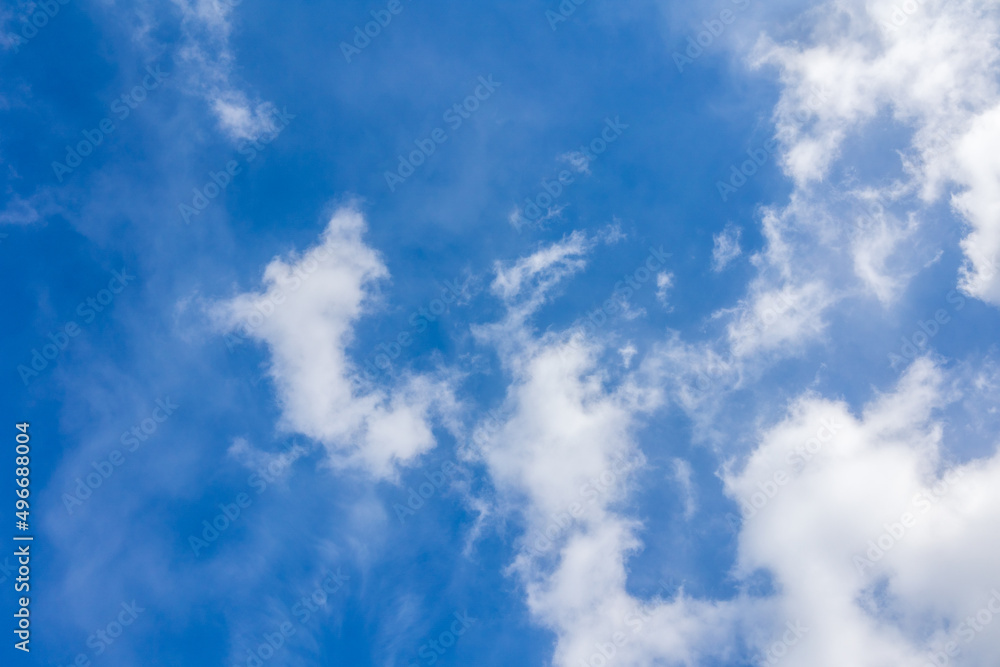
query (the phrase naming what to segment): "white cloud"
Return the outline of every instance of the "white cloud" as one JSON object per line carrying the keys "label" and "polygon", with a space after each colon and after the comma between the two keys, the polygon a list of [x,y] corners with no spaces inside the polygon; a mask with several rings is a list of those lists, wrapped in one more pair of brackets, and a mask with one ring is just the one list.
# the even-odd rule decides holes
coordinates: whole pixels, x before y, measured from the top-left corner
{"label": "white cloud", "polygon": [[[784,87],[774,115],[784,154],[783,167],[801,191],[823,180],[839,157],[846,138],[865,134],[878,114],[888,113],[897,126],[912,133],[911,144],[901,146],[906,179],[891,188],[919,194],[928,209],[948,186],[957,189],[950,201],[970,227],[962,243],[968,262],[958,281],[963,291],[1000,306],[1000,274],[994,269],[1000,253],[1000,159],[992,148],[1000,138],[1000,89],[996,78],[1000,52],[996,37],[1000,29],[1000,9],[995,3],[971,0],[948,2],[937,0],[914,2],[840,0],[822,5],[808,16],[809,38],[779,45],[765,37],[759,42],[753,62],[778,66]],[[879,249],[858,258],[859,273],[885,302],[899,286],[880,269]],[[828,103],[817,106],[808,103],[809,92],[818,86],[828,90]],[[891,237],[882,237],[883,253]]]}
{"label": "white cloud", "polygon": [[625,368],[630,368],[633,359],[637,353],[637,350],[633,344],[630,343],[618,350]]}
{"label": "white cloud", "polygon": [[713,236],[713,240],[712,267],[714,272],[721,272],[733,260],[741,255],[740,238],[742,231],[740,228],[730,224],[727,224],[724,230]]}
{"label": "white cloud", "polygon": [[611,245],[616,244],[627,239],[629,237],[622,231],[620,222],[616,218],[614,222],[610,223],[602,230],[597,233],[596,238],[603,243]]}
{"label": "white cloud", "polygon": [[[844,404],[807,394],[797,400],[780,423],[762,433],[760,445],[740,472],[725,474],[727,493],[744,504],[745,518],[740,537],[738,576],[745,577],[762,568],[773,575],[781,617],[800,621],[809,630],[781,662],[791,666],[878,665],[926,666],[937,642],[959,631],[964,620],[984,606],[1000,582],[1000,564],[990,556],[1000,545],[995,526],[1000,517],[1000,455],[963,464],[949,463],[941,424],[933,414],[952,399],[942,372],[926,359],[916,361],[902,378],[896,391],[872,402],[858,418]],[[989,664],[1000,649],[999,624],[968,642],[958,641],[961,657],[954,664]]]}
{"label": "white cloud", "polygon": [[172,0],[181,12],[184,40],[178,60],[188,66],[189,86],[205,98],[224,131],[233,139],[256,139],[277,129],[273,118],[276,109],[272,103],[251,99],[234,80],[235,58],[230,41],[232,30],[232,12],[241,3],[225,0]]}
{"label": "white cloud", "polygon": [[852,294],[843,285],[845,276],[853,275],[851,257],[830,248],[830,234],[839,232],[813,200],[794,194],[785,208],[761,208],[761,228],[764,246],[748,258],[758,273],[747,286],[745,295],[732,306],[716,309],[705,324],[716,329],[717,334],[694,342],[685,341],[679,332],[672,333],[641,362],[642,370],[696,421],[696,439],[726,439],[728,435],[718,430],[717,415],[729,393],[748,386],[769,367],[783,359],[801,356],[813,345],[826,337],[830,308]]}
{"label": "white cloud", "polygon": [[671,272],[661,272],[657,274],[656,279],[657,290],[656,295],[657,298],[665,307],[668,303],[668,295],[674,284],[674,274]]}
{"label": "white cloud", "polygon": [[[855,275],[862,280],[867,290],[876,296],[883,305],[889,305],[899,296],[916,271],[916,267],[907,267],[907,259],[898,262],[902,242],[910,238],[916,233],[918,225],[914,215],[903,221],[896,219],[876,200],[868,212],[856,219],[856,232],[851,241],[851,252],[853,259]],[[926,263],[921,268],[926,268]]]}
{"label": "white cloud", "polygon": [[354,324],[364,313],[375,283],[389,274],[377,253],[363,243],[364,219],[356,209],[348,208],[335,212],[319,243],[298,257],[272,259],[264,273],[264,291],[240,294],[215,306],[213,313],[222,331],[238,331],[266,344],[271,352],[270,375],[277,388],[282,409],[282,427],[324,443],[334,465],[359,464],[379,476],[392,476],[397,464],[408,464],[435,445],[431,419],[436,414],[449,415],[454,401],[446,379],[409,374],[391,391],[364,387],[345,351],[352,338]]}
{"label": "white cloud", "polygon": [[[567,667],[590,661],[604,649],[616,652],[615,665],[649,665],[659,659],[688,660],[697,655],[717,654],[720,645],[711,638],[731,628],[733,621],[731,604],[696,601],[681,592],[668,601],[660,597],[645,602],[626,592],[627,558],[641,546],[636,536],[639,524],[612,508],[631,491],[628,461],[643,461],[632,438],[637,415],[651,407],[652,397],[629,381],[609,390],[596,363],[600,348],[584,341],[551,338],[509,365],[517,369],[503,409],[510,416],[478,451],[500,493],[520,507],[526,523],[526,537],[511,568],[524,584],[529,608],[542,624],[555,632],[558,638],[553,664]],[[616,646],[615,633],[622,633]]]}
{"label": "white cloud", "polygon": [[[730,385],[739,381],[746,358],[814,336],[799,330],[818,327],[824,290],[808,285],[756,293],[734,321],[764,322],[769,303],[777,311],[783,298],[788,311],[774,331],[730,335],[730,358],[713,356],[712,348],[673,342],[645,362],[642,372],[621,374],[602,367],[605,349],[578,329],[535,335],[524,318],[515,319],[521,331],[500,351],[511,378],[498,424],[481,434],[470,453],[484,463],[499,497],[493,504],[522,516],[525,528],[510,570],[522,582],[532,616],[557,635],[553,665],[575,667],[613,651],[615,665],[702,664],[709,659],[740,660],[748,650],[759,664],[779,654],[789,667],[838,665],[923,667],[935,645],[962,630],[963,619],[984,607],[1000,581],[995,525],[1000,512],[1000,455],[962,464],[950,463],[938,413],[957,398],[954,382],[926,358],[914,363],[891,393],[876,397],[856,418],[844,403],[805,392],[770,426],[761,429],[738,471],[734,457],[721,472],[727,494],[746,508],[734,576],[742,587],[765,571],[774,580],[775,592],[762,598],[739,594],[728,600],[692,598],[683,591],[663,591],[644,601],[627,592],[628,560],[643,546],[638,537],[642,525],[622,510],[633,490],[633,468],[645,462],[634,436],[645,415],[661,407],[664,396],[656,387],[670,363],[693,372],[700,367]],[[499,294],[521,294],[516,276],[534,276],[547,289],[569,274],[565,240],[508,267]],[[969,664],[981,664],[1000,649],[1000,635],[983,632],[961,649]],[[687,518],[697,511],[690,465],[675,459],[673,478],[682,494]],[[867,551],[881,539],[881,552]]]}
{"label": "white cloud", "polygon": [[244,92],[231,89],[214,89],[209,94],[209,101],[223,128],[233,137],[239,139],[256,139],[265,134],[276,132],[277,126],[273,117],[277,110],[271,103],[251,103]]}
{"label": "white cloud", "polygon": [[[743,363],[728,350],[722,350],[720,345],[701,343],[688,343],[682,340],[679,333],[673,332],[671,336],[655,347],[649,355],[641,361],[642,371],[651,378],[650,382],[665,386],[671,398],[692,417],[704,416],[703,409],[711,412],[725,390],[737,385],[743,374]],[[707,424],[711,419],[701,422]]]}
{"label": "white cloud", "polygon": [[[575,666],[607,651],[614,651],[616,665],[648,665],[659,659],[687,660],[695,655],[719,653],[712,636],[733,624],[730,604],[695,601],[680,591],[669,602],[658,596],[649,602],[638,599],[626,592],[627,558],[641,545],[635,535],[640,525],[614,508],[631,490],[630,474],[645,461],[632,436],[639,417],[658,404],[658,393],[641,387],[628,376],[613,384],[598,364],[604,348],[577,329],[534,336],[520,300],[534,305],[559,281],[581,268],[586,244],[582,235],[575,234],[510,265],[498,265],[494,291],[508,302],[510,313],[499,328],[484,327],[482,339],[496,343],[511,378],[498,425],[479,429],[471,455],[483,461],[499,495],[498,506],[515,509],[524,518],[526,531],[511,568],[525,587],[529,608],[541,624],[557,633],[554,665]],[[522,295],[529,277],[534,288]]]}
{"label": "white cloud", "polygon": [[[555,665],[576,665],[588,661],[620,631],[625,643],[616,648],[616,665],[701,664],[710,657],[736,656],[744,643],[760,665],[780,655],[782,665],[820,667],[840,665],[925,667],[932,654],[954,640],[963,657],[952,664],[987,665],[1000,648],[1000,624],[977,632],[967,619],[991,604],[999,612],[1000,566],[991,556],[1000,545],[994,526],[1000,515],[1000,454],[962,464],[950,462],[937,413],[957,397],[941,370],[925,359],[914,362],[894,392],[875,398],[857,418],[844,403],[806,393],[792,403],[778,423],[761,431],[758,444],[737,473],[733,461],[723,471],[726,492],[745,508],[734,577],[744,583],[767,571],[776,591],[764,599],[739,596],[727,601],[678,597],[641,602],[624,593],[628,557],[639,548],[635,522],[613,511],[615,495],[577,520],[571,529],[559,533],[555,558],[546,560],[523,548],[513,567],[526,583],[531,610],[558,635]],[[557,427],[563,420],[534,420],[526,430],[527,410],[514,408],[510,423],[519,425],[500,440],[519,443],[518,451],[549,446],[561,437],[573,438],[575,457],[596,452],[611,458],[609,448],[627,446],[627,437],[608,445],[609,434],[602,430],[597,441]],[[545,377],[545,390],[511,393],[539,414],[551,409],[537,404],[557,386],[577,397],[579,409],[622,406],[614,392],[595,395],[579,389],[587,375],[572,378],[584,365],[557,380],[536,368],[528,386]],[[566,513],[574,499],[573,489],[544,490],[532,464],[507,450],[501,459],[518,492],[544,491],[538,521],[544,523],[546,511]],[[686,496],[685,515],[694,513],[689,467],[675,461],[674,478]],[[620,433],[642,411],[635,406],[616,415]],[[614,490],[628,494],[627,477]],[[585,423],[590,411],[569,423]],[[577,482],[594,473],[578,472]],[[563,474],[554,466],[545,475]]]}
{"label": "white cloud", "polygon": [[0,224],[21,225],[25,225],[37,222],[40,218],[39,213],[34,205],[29,201],[24,199],[15,194],[10,201],[0,213]]}
{"label": "white cloud", "polygon": [[572,151],[560,155],[559,159],[566,162],[576,171],[580,173],[590,174],[590,159],[587,154],[577,151]]}
{"label": "white cloud", "polygon": [[[893,1],[835,0],[799,17],[800,38],[780,45],[766,38],[759,41],[753,61],[778,66],[783,87],[775,115],[785,170],[796,187],[787,205],[762,209],[763,249],[749,258],[759,272],[736,307],[715,312],[725,333],[704,343],[686,343],[676,334],[650,354],[634,375],[602,368],[603,347],[577,330],[534,335],[525,316],[507,318],[511,343],[500,351],[512,378],[503,406],[504,423],[477,449],[499,491],[523,516],[527,531],[511,569],[524,584],[531,613],[557,636],[554,665],[588,665],[619,630],[626,641],[614,648],[616,665],[701,664],[711,657],[735,659],[742,643],[760,657],[779,646],[783,665],[925,666],[934,648],[1000,590],[996,524],[1000,513],[1000,458],[951,464],[940,413],[954,397],[943,372],[928,360],[915,361],[893,392],[879,397],[855,417],[844,403],[804,393],[773,426],[758,433],[744,467],[722,473],[731,497],[761,503],[740,529],[737,580],[745,583],[764,570],[774,579],[774,595],[698,601],[683,594],[641,602],[626,591],[628,560],[640,547],[638,523],[620,510],[633,478],[608,472],[623,456],[642,460],[633,436],[644,414],[668,397],[692,412],[704,404],[717,411],[722,393],[748,384],[763,365],[797,353],[825,335],[830,306],[867,293],[886,305],[896,300],[926,259],[910,252],[936,198],[948,185],[959,190],[950,202],[971,226],[962,248],[970,255],[962,289],[988,300],[1000,300],[992,258],[1000,248],[1000,162],[994,150],[998,21],[996,3],[926,1],[897,29],[883,32],[879,22],[893,13]],[[884,113],[913,136],[893,171],[845,191],[825,182],[842,156],[847,138],[865,138],[872,120]],[[517,294],[527,267],[544,266],[545,289],[574,271],[559,245],[528,258],[497,284]],[[961,645],[963,664],[989,664],[1000,651],[1000,622]],[[903,212],[881,212],[875,224],[859,227],[851,211],[874,193]],[[714,238],[713,267],[720,271],[739,254],[739,235],[731,229]],[[605,472],[611,481],[592,503],[572,511],[584,488]],[[860,568],[858,560],[887,533],[894,541],[869,567]],[[556,516],[563,517],[548,549],[532,548]],[[632,633],[627,614],[644,606],[639,629]],[[691,477],[677,464],[674,479],[683,490]]]}
{"label": "white cloud", "polygon": [[786,285],[778,289],[765,289],[758,284],[752,288],[750,296],[735,309],[735,316],[727,328],[730,347],[736,357],[746,357],[756,353],[781,350],[785,354],[790,354],[810,340],[821,335],[826,326],[822,316],[825,309],[832,302],[822,283],[814,282],[802,286]]}

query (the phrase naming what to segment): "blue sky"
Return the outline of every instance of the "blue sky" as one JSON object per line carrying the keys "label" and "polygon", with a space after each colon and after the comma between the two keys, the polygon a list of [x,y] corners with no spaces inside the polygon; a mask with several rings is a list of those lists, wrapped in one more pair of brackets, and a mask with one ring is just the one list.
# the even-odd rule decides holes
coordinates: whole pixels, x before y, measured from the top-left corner
{"label": "blue sky", "polygon": [[1000,652],[997,542],[1000,255],[1000,54],[995,3],[885,0],[664,2],[318,3],[193,0],[16,2],[0,8],[0,256],[4,273],[3,392],[11,468],[0,485],[14,535],[15,423],[31,423],[31,653],[13,648],[14,546],[0,557],[9,664],[66,665],[709,665],[989,665]]}

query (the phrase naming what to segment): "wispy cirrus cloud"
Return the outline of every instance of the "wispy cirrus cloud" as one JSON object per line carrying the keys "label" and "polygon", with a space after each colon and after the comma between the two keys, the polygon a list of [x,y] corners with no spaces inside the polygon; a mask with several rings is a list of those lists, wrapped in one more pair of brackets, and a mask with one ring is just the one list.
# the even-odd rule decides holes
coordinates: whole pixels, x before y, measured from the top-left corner
{"label": "wispy cirrus cloud", "polygon": [[189,87],[205,99],[218,121],[223,131],[234,140],[252,140],[275,130],[273,118],[276,108],[271,102],[258,100],[235,80],[236,58],[231,42],[233,14],[242,4],[240,0],[171,0],[180,12],[184,40],[179,49],[178,59],[185,67]]}

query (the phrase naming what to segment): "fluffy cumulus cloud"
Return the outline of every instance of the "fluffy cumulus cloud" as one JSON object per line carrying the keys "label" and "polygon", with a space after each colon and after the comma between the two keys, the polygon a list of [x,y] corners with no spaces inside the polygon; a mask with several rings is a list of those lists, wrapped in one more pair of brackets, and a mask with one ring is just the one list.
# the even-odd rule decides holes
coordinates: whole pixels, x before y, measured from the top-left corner
{"label": "fluffy cumulus cloud", "polygon": [[940,410],[957,397],[940,369],[924,358],[911,365],[895,390],[874,400],[857,416],[843,403],[808,394],[795,401],[782,421],[762,433],[760,444],[739,471],[725,473],[726,490],[742,506],[738,576],[764,569],[773,576],[779,616],[798,628],[802,636],[784,636],[778,625],[772,641],[760,647],[767,659],[780,657],[785,665],[925,666],[933,664],[990,665],[1000,649],[1000,634],[994,632],[1000,610],[1000,564],[989,555],[997,548],[998,495],[1000,487],[1000,456],[956,462],[944,437]]}
{"label": "fluffy cumulus cloud", "polygon": [[[627,372],[613,378],[601,362],[606,347],[578,329],[536,335],[527,318],[557,283],[583,267],[585,239],[577,233],[510,265],[499,265],[495,292],[506,301],[511,315],[501,324],[479,329],[480,338],[497,344],[511,379],[498,423],[480,428],[472,454],[485,465],[505,507],[517,508],[526,529],[510,570],[523,582],[530,611],[558,636],[554,665],[598,664],[613,658],[616,665],[646,665],[665,659],[689,663],[700,655],[726,653],[727,647],[713,646],[712,636],[734,624],[732,604],[695,600],[678,591],[668,600],[665,591],[650,600],[637,599],[626,591],[627,559],[642,545],[636,536],[641,524],[618,509],[621,502],[631,493],[633,472],[646,463],[633,434],[642,416],[658,405],[658,392],[639,384]],[[517,277],[532,276],[530,289],[512,289]]]}
{"label": "fluffy cumulus cloud", "polygon": [[345,352],[352,339],[354,326],[370,304],[376,282],[389,276],[380,256],[361,239],[366,226],[362,214],[354,208],[339,209],[332,217],[318,244],[300,255],[272,260],[263,272],[263,290],[239,294],[213,306],[212,313],[221,330],[264,342],[270,352],[270,372],[281,402],[283,427],[325,444],[333,464],[357,464],[380,476],[392,476],[398,464],[408,464],[435,445],[434,415],[449,416],[454,408],[450,386],[445,378],[409,374],[388,390],[365,385]]}
{"label": "fluffy cumulus cloud", "polygon": [[962,269],[961,285],[964,291],[996,305],[1000,305],[1000,273],[997,266],[1000,261],[1000,153],[997,149],[1000,144],[1000,102],[993,108],[977,117],[971,123],[968,131],[958,142],[954,157],[955,179],[966,188],[952,198],[952,203],[970,223],[971,231],[961,243],[969,262]]}
{"label": "fluffy cumulus cloud", "polygon": [[[717,412],[723,391],[753,382],[751,369],[823,336],[830,307],[869,294],[885,306],[897,300],[913,275],[930,262],[919,243],[921,228],[938,224],[931,208],[944,199],[961,218],[966,236],[959,245],[967,260],[955,279],[964,292],[998,305],[996,262],[998,244],[997,95],[998,16],[995,2],[854,2],[847,0],[823,4],[802,18],[805,36],[782,44],[765,37],[758,42],[752,62],[777,66],[783,89],[775,114],[785,170],[796,185],[789,203],[762,209],[764,247],[750,258],[759,271],[739,305],[714,314],[726,323],[724,338],[691,344],[675,334],[646,361],[646,368],[674,389],[671,397],[694,414],[707,403]],[[995,549],[999,456],[956,461],[961,442],[946,442],[944,409],[959,398],[945,372],[924,358],[912,364],[897,387],[854,415],[845,403],[806,393],[791,404],[785,417],[761,433],[746,456],[735,456],[723,473],[727,494],[743,508],[736,577],[744,580],[764,571],[776,588],[763,615],[744,639],[755,652],[754,664],[819,665],[987,665],[1000,653],[994,618],[1000,610],[1000,567],[986,555]],[[875,148],[847,147],[849,138],[866,138],[874,121],[884,114],[905,131],[906,144],[886,149],[899,154],[894,167],[866,182],[829,183],[828,178],[858,149],[880,159]],[[748,629],[756,601],[738,609]],[[722,233],[716,237],[716,256],[732,245]],[[970,382],[961,389],[975,395],[980,386]]]}
{"label": "fluffy cumulus cloud", "polygon": [[[907,143],[893,147],[901,153],[897,171],[889,170],[865,188],[887,204],[910,209],[899,218],[908,222],[891,228],[882,223],[871,226],[875,242],[857,244],[859,274],[870,283],[880,299],[886,300],[897,286],[878,269],[894,243],[910,231],[910,214],[923,215],[934,202],[945,197],[968,226],[961,246],[967,260],[957,280],[968,294],[1000,306],[1000,277],[996,270],[1000,246],[1000,164],[995,147],[1000,134],[1000,94],[996,68],[1000,55],[1000,8],[995,3],[970,0],[951,2],[940,0],[880,1],[840,0],[819,5],[806,19],[807,37],[781,44],[763,37],[752,59],[758,65],[777,66],[784,87],[775,114],[785,170],[803,192],[822,181],[843,155],[848,138],[867,137],[876,118],[887,116],[907,134]],[[823,91],[824,103],[815,103],[816,90]]]}

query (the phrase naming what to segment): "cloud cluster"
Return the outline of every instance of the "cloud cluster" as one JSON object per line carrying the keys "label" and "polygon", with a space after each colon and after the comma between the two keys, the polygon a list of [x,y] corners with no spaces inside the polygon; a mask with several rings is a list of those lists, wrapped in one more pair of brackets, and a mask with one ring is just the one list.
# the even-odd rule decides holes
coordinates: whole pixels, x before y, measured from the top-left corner
{"label": "cloud cluster", "polygon": [[[1000,60],[1000,10],[995,3],[977,0],[912,2],[840,0],[819,5],[808,18],[808,38],[779,45],[767,37],[758,43],[753,62],[759,66],[770,65],[778,68],[784,89],[774,114],[783,150],[783,167],[801,191],[827,177],[851,136],[865,136],[878,116],[888,115],[911,139],[901,147],[900,175],[887,174],[882,181],[870,185],[890,202],[902,202],[907,196],[920,198],[910,205],[913,212],[922,213],[950,190],[952,207],[970,227],[961,244],[967,259],[958,283],[970,295],[1000,306],[1000,276],[995,269],[1000,251],[1000,161],[994,148],[1000,136],[1000,90],[997,79],[997,65]],[[818,85],[829,92],[827,105],[810,108],[809,96]],[[885,253],[886,228],[875,230]],[[862,270],[872,262],[859,259]],[[879,296],[885,298],[885,284]]]}
{"label": "cloud cluster", "polygon": [[1000,632],[954,637],[955,629],[985,606],[1000,583],[1000,565],[987,555],[997,548],[996,522],[1000,519],[1000,455],[961,463],[952,460],[937,412],[953,399],[943,372],[925,358],[912,364],[894,392],[876,398],[856,417],[844,403],[806,394],[794,401],[783,420],[762,432],[760,444],[739,472],[725,472],[726,492],[744,508],[737,574],[743,577],[764,569],[773,577],[781,617],[800,621],[810,630],[783,658],[786,665],[925,665],[953,639],[958,645],[961,664],[986,664],[1000,649]]}
{"label": "cloud cluster", "polygon": [[[511,376],[498,425],[479,431],[473,455],[483,462],[504,507],[515,508],[524,521],[525,533],[511,567],[525,588],[529,610],[558,637],[554,660],[557,665],[597,664],[614,656],[615,664],[646,665],[663,658],[686,661],[697,655],[717,653],[710,638],[734,622],[730,603],[692,600],[681,591],[671,599],[639,600],[626,591],[627,560],[641,545],[636,535],[641,525],[618,507],[633,488],[632,473],[645,462],[634,437],[641,417],[659,404],[658,392],[636,382],[630,373],[615,381],[602,365],[604,346],[578,328],[536,335],[527,316],[551,291],[584,264],[587,244],[582,234],[574,234],[516,262],[497,265],[496,293],[508,303],[509,315],[502,325],[480,329],[481,340],[495,343]],[[530,288],[521,288],[531,276]]]}
{"label": "cloud cluster", "polygon": [[[737,304],[717,309],[708,322],[722,327],[719,335],[693,343],[671,334],[645,365],[660,375],[673,397],[704,425],[712,423],[724,393],[746,386],[779,360],[804,354],[812,344],[826,341],[834,308],[873,300],[887,312],[904,296],[913,278],[943,255],[939,245],[957,226],[966,236],[954,250],[965,255],[965,263],[953,280],[969,295],[1000,306],[1000,180],[995,149],[1000,123],[997,71],[1000,12],[994,3],[969,0],[960,2],[831,0],[811,8],[791,24],[777,27],[783,38],[759,37],[749,55],[749,65],[778,74],[781,94],[773,113],[782,167],[795,186],[788,201],[759,208],[762,246],[748,258],[757,271]],[[738,229],[730,225],[715,235],[711,268],[719,272],[740,253]],[[956,215],[942,215],[937,203],[945,198]],[[898,132],[883,132],[886,121]]]}
{"label": "cloud cluster", "polygon": [[[524,586],[528,607],[541,624],[557,634],[554,665],[604,664],[600,658],[622,665],[703,664],[707,660],[748,659],[760,664],[780,657],[784,665],[924,666],[938,652],[962,656],[962,664],[982,664],[1000,648],[1000,635],[984,632],[983,614],[1000,582],[1000,567],[993,558],[1000,484],[1000,455],[959,464],[943,440],[942,410],[959,397],[943,371],[925,358],[914,362],[893,391],[877,397],[856,417],[844,403],[806,392],[793,401],[777,423],[761,428],[750,455],[731,458],[721,472],[727,495],[744,509],[734,578],[746,584],[763,571],[773,580],[773,592],[761,598],[742,594],[730,599],[696,599],[680,591],[663,591],[646,601],[627,593],[628,560],[643,546],[637,536],[642,524],[622,509],[634,488],[633,469],[616,463],[625,460],[644,465],[635,434],[645,415],[662,406],[654,388],[642,384],[641,375],[622,374],[612,381],[601,344],[574,330],[535,335],[522,319],[522,344],[502,352],[511,376],[500,423],[479,439],[477,451],[505,505],[523,516],[525,532],[510,568]],[[552,286],[560,273],[558,248],[550,246],[514,266],[535,266],[538,282]],[[675,459],[674,475],[691,511],[693,494],[689,467]]]}
{"label": "cloud cluster", "polygon": [[[915,360],[894,389],[878,396],[855,414],[845,403],[802,390],[788,405],[766,405],[776,419],[738,435],[711,421],[730,390],[752,386],[764,368],[826,337],[834,306],[868,297],[885,308],[896,301],[925,262],[920,237],[935,202],[945,197],[967,226],[961,245],[967,264],[954,279],[966,293],[1000,306],[1000,214],[1000,101],[996,84],[999,20],[996,3],[926,0],[903,12],[891,1],[831,0],[802,17],[795,41],[759,40],[751,62],[776,67],[783,87],[774,115],[784,169],[795,185],[788,203],[761,209],[762,247],[747,256],[756,273],[735,305],[711,313],[717,336],[692,342],[673,331],[641,356],[631,343],[614,355],[608,341],[577,327],[537,332],[532,319],[564,282],[584,269],[596,240],[576,231],[517,260],[496,262],[491,290],[507,309],[499,322],[472,327],[477,342],[495,347],[508,379],[501,405],[464,452],[483,466],[497,498],[469,500],[489,513],[515,513],[524,526],[508,571],[521,583],[532,617],[555,634],[554,665],[698,665],[714,660],[818,666],[924,666],[941,655],[968,665],[987,664],[1000,650],[990,601],[1000,588],[996,526],[1000,515],[1000,454],[964,461],[946,438],[944,411],[960,396],[955,378],[926,358]],[[271,261],[261,287],[217,305],[214,314],[224,331],[252,325],[252,336],[267,345],[285,427],[321,443],[337,465],[359,465],[384,478],[434,446],[433,422],[455,409],[450,383],[439,377],[410,375],[389,389],[362,386],[345,349],[378,281],[389,275],[378,254],[363,243],[364,220],[355,209],[335,213],[319,244],[299,256]],[[644,457],[639,436],[649,414],[676,405],[695,417],[696,427],[749,441],[750,449],[722,449],[724,492],[742,511],[733,577],[743,591],[762,573],[772,585],[768,592],[721,599],[691,597],[681,588],[641,599],[628,591],[629,560],[641,549],[642,521],[627,510]],[[873,121],[885,114],[908,136],[896,165],[869,182],[829,183],[839,164],[854,151],[882,158],[879,146],[856,148],[848,140],[865,139]],[[742,253],[740,229],[731,225],[714,237],[711,267],[719,273]],[[688,518],[705,500],[687,463],[671,458]],[[251,122],[238,110],[219,112],[234,129]],[[656,280],[664,303],[673,277],[663,272]],[[827,91],[822,106],[813,102],[817,87]]]}

